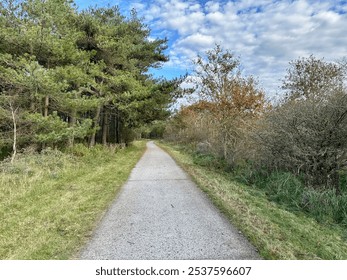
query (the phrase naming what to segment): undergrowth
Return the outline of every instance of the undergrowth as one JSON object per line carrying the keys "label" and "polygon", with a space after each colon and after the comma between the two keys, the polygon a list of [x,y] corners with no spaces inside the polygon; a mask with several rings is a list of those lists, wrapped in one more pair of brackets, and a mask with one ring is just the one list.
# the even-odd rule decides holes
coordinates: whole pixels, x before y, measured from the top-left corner
{"label": "undergrowth", "polygon": [[194,164],[206,167],[212,170],[225,172],[230,172],[232,179],[264,191],[270,201],[273,201],[283,206],[288,210],[294,212],[301,212],[316,219],[319,223],[336,224],[347,228],[347,175],[341,176],[340,184],[342,190],[342,194],[336,194],[335,189],[323,188],[316,189],[304,185],[303,179],[288,172],[272,172],[270,173],[253,169],[250,165],[239,166],[235,168],[231,168],[226,161],[213,155],[197,153],[190,150]]}

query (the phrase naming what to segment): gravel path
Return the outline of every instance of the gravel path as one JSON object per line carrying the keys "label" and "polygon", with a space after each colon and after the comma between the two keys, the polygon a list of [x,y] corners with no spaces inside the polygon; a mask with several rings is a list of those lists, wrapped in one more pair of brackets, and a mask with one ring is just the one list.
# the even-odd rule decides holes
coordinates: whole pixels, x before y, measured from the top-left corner
{"label": "gravel path", "polygon": [[159,148],[150,141],[147,145],[147,151],[133,170],[129,179],[99,225],[90,241],[81,253],[80,259],[122,259],[126,260],[147,259],[165,260],[170,259],[260,259],[256,251],[248,242],[222,215],[209,201],[168,154]]}

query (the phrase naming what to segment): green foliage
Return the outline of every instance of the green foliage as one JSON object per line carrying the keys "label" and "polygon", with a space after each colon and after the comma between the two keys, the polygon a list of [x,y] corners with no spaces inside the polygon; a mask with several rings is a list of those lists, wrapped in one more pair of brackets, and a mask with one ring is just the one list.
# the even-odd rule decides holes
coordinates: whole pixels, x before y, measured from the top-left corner
{"label": "green foliage", "polygon": [[32,125],[36,132],[34,136],[34,141],[37,141],[39,143],[51,144],[55,144],[66,141],[69,137],[73,136],[78,139],[83,139],[88,133],[91,128],[92,123],[90,119],[84,119],[81,124],[77,123],[74,127],[69,127],[68,123],[62,121],[55,111],[55,113],[44,118],[41,114],[28,114],[26,118]]}
{"label": "green foliage", "polygon": [[42,143],[55,143],[63,141],[67,138],[67,132],[68,124],[60,119],[57,115],[49,115],[48,117],[44,117],[40,114],[29,114],[26,119],[31,122],[34,128],[37,132],[34,137],[37,142]]}
{"label": "green foliage", "polygon": [[140,134],[142,138],[149,139],[159,139],[163,138],[164,133],[166,128],[166,122],[164,121],[155,121],[150,124],[146,125],[144,125],[136,131]]}
{"label": "green foliage", "polygon": [[162,121],[154,121],[151,126],[151,130],[149,134],[149,136],[152,140],[153,139],[163,138],[163,136],[165,129],[166,123]]}
{"label": "green foliage", "polygon": [[[0,111],[0,130],[3,134],[0,145],[11,145],[14,139],[23,147],[35,142],[49,145],[72,146],[76,141],[89,141],[91,147],[97,143],[130,142],[134,138],[133,129],[142,125],[167,116],[167,105],[172,99],[167,87],[162,86],[163,82],[152,79],[148,73],[149,68],[158,67],[168,59],[163,52],[166,48],[166,39],[148,40],[150,31],[133,12],[128,19],[121,15],[118,7],[94,8],[82,11],[77,10],[73,1],[67,0],[21,0],[17,1],[5,0],[0,3],[0,103],[5,104]],[[13,121],[16,121],[17,129],[14,136]],[[165,81],[169,86],[177,83]],[[16,113],[13,118],[11,111]]]}

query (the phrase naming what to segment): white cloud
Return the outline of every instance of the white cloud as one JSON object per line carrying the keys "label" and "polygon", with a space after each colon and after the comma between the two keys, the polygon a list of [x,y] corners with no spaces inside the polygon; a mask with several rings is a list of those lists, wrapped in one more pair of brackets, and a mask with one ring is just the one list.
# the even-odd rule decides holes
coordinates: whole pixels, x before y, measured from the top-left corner
{"label": "white cloud", "polygon": [[190,6],[189,5],[189,10],[193,12],[200,11],[201,9],[201,8],[200,4],[194,4]]}
{"label": "white cloud", "polygon": [[220,8],[220,6],[219,2],[211,1],[210,1],[205,4],[205,8],[206,12],[211,13],[218,12]]}
{"label": "white cloud", "polygon": [[201,51],[199,50],[209,48],[213,47],[214,43],[214,37],[209,35],[205,35],[198,33],[197,33],[184,38],[185,39],[180,40],[177,46],[192,49],[196,51]]}

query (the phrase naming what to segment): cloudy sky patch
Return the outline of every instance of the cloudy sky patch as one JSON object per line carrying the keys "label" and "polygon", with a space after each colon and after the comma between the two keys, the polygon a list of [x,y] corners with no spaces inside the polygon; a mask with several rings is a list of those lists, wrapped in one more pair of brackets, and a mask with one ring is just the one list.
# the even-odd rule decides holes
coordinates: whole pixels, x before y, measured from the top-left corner
{"label": "cloudy sky patch", "polygon": [[[131,7],[135,7],[141,17],[142,16],[152,31],[152,37],[165,36],[169,39],[169,48],[166,52],[170,55],[171,61],[155,74],[171,77],[178,76],[194,69],[191,62],[196,56],[213,47],[216,43],[240,56],[245,74],[256,76],[269,96],[274,95],[278,90],[289,62],[294,59],[312,54],[320,58],[324,57],[326,61],[335,61],[347,55],[347,1],[323,0],[318,1],[308,0],[285,0],[281,1],[259,0],[241,0],[230,1],[226,0],[212,1],[182,0],[155,0],[147,1],[127,0],[107,1],[89,1],[103,7],[106,3],[119,5],[124,13],[128,12]],[[76,1],[82,8],[88,5],[88,1]]]}

